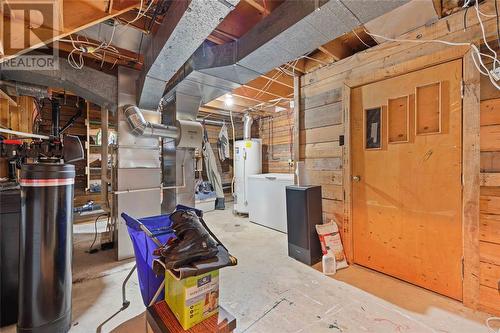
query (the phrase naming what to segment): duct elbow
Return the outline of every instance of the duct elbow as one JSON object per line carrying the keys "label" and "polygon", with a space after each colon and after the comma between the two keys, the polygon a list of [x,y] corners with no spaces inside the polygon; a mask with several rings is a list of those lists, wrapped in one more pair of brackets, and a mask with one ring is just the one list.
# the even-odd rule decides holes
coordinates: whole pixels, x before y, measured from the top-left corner
{"label": "duct elbow", "polygon": [[125,118],[130,128],[130,132],[134,135],[139,136],[158,137],[178,139],[179,135],[177,127],[167,125],[157,124],[152,123],[146,120],[140,109],[134,105],[126,105],[123,107]]}
{"label": "duct elbow", "polygon": [[147,129],[148,124],[139,108],[133,105],[126,105],[123,107],[125,118],[130,128],[131,133],[137,136],[142,136],[145,132],[146,127]]}

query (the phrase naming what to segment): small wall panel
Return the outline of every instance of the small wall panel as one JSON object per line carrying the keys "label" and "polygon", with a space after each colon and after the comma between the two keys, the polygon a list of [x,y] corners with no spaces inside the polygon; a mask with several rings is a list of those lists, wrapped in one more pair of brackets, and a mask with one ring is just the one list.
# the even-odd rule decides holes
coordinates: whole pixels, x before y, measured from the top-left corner
{"label": "small wall panel", "polygon": [[391,143],[409,142],[409,100],[408,96],[404,96],[399,98],[389,99],[388,102],[388,142]]}
{"label": "small wall panel", "polygon": [[441,82],[437,82],[429,85],[421,86],[416,88],[416,96],[415,100],[416,106],[415,112],[416,112],[416,135],[441,133]]}

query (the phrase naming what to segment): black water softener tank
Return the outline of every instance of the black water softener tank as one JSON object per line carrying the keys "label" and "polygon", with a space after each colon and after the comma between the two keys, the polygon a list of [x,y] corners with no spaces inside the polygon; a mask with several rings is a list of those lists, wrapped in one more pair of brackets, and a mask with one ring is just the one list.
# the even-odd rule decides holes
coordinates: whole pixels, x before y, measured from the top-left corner
{"label": "black water softener tank", "polygon": [[19,281],[19,309],[17,329],[21,333],[60,333],[67,332],[71,326],[72,256],[72,221],[75,169],[73,165],[54,163],[24,164],[21,169],[21,211]]}

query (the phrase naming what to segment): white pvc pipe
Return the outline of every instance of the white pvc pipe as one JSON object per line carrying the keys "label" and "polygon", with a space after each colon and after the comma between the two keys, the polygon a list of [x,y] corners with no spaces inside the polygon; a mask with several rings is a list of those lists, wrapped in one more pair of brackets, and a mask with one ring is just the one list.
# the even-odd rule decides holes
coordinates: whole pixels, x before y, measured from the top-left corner
{"label": "white pvc pipe", "polygon": [[16,131],[11,130],[7,129],[0,128],[0,133],[13,134],[11,135],[22,136],[31,138],[44,139],[49,139],[50,137],[48,136],[35,134],[22,132]]}

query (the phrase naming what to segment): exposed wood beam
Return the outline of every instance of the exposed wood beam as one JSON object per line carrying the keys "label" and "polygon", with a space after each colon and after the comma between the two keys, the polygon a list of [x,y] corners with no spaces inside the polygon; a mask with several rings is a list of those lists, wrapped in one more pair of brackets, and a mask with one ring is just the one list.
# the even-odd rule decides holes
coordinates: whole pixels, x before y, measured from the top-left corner
{"label": "exposed wood beam", "polygon": [[238,37],[224,31],[218,28],[217,27],[214,31],[214,32],[223,36],[233,41],[239,40],[238,39]]}
{"label": "exposed wood beam", "polygon": [[233,96],[236,95],[261,103],[262,102],[266,102],[274,100],[281,98],[286,98],[286,96],[282,96],[271,94],[267,92],[262,92],[257,89],[247,86],[244,85],[240,87],[233,90]]}
{"label": "exposed wood beam", "polygon": [[321,45],[318,49],[330,58],[332,62],[334,61],[338,61],[339,59],[332,53],[329,50],[322,46]]}
{"label": "exposed wood beam", "polygon": [[134,10],[123,13],[115,18],[122,23],[141,31],[147,34],[151,33],[155,33],[157,29],[162,22],[163,16],[157,16],[153,24],[152,23],[153,18],[150,12],[144,15],[135,21],[137,14],[137,10]]}
{"label": "exposed wood beam", "polygon": [[278,94],[281,95],[286,95],[293,91],[293,88],[291,87],[283,81],[279,81],[285,76],[289,76],[281,72],[275,71],[279,74],[274,75],[275,78],[266,76],[264,75],[257,78],[246,84],[255,87],[262,88],[265,86],[267,86]]}
{"label": "exposed wood beam", "polygon": [[0,90],[0,98],[6,99],[7,100],[9,105],[16,107],[18,106],[16,101],[15,101],[6,93],[1,89]]}
{"label": "exposed wood beam", "polygon": [[[244,99],[237,96],[233,95],[233,106],[229,107],[225,104],[224,98],[219,98],[208,103],[205,105],[208,106],[215,107],[221,109],[227,110],[231,110],[235,112],[243,112],[246,110],[253,108],[262,102],[257,102]],[[261,110],[268,112],[274,111],[274,109],[269,107],[265,107]]]}
{"label": "exposed wood beam", "polygon": [[249,89],[253,91],[255,91],[256,95],[262,96],[267,95],[277,98],[286,98],[289,92],[287,91],[284,93],[270,89],[271,86],[268,86],[264,91],[260,86],[255,84],[251,82],[241,86],[245,89]]}
{"label": "exposed wood beam", "polygon": [[305,69],[305,64],[306,60],[303,58],[295,62],[296,61],[293,61],[287,64],[287,66],[282,66],[284,67],[288,67],[290,71],[295,71],[297,75],[298,74],[303,74],[306,72]]}
{"label": "exposed wood beam", "polygon": [[[293,77],[286,74],[280,72],[276,69],[274,69],[269,72],[261,76],[269,80],[271,80],[285,86],[290,88],[293,89]],[[279,74],[282,73],[280,74],[283,74],[278,77],[280,78],[272,78]]]}
{"label": "exposed wood beam", "polygon": [[226,43],[226,41],[224,40],[212,33],[207,37],[207,41],[208,40],[218,45],[221,45]]}
{"label": "exposed wood beam", "polygon": [[344,42],[344,38],[340,37],[333,40],[321,46],[320,50],[323,50],[333,57],[335,61],[339,61],[340,60],[348,57],[352,55],[353,54],[353,50]]}
{"label": "exposed wood beam", "polygon": [[443,16],[443,11],[442,0],[432,0],[434,8],[439,18],[442,18]]}
{"label": "exposed wood beam", "polygon": [[[137,69],[141,69],[143,62],[143,56],[131,51],[114,46],[113,46],[119,52],[117,53],[110,50],[100,50],[98,54],[103,56],[102,60],[95,56],[94,53],[86,52],[75,51],[76,55],[82,53],[84,57],[111,64],[116,65],[121,65]],[[63,41],[58,43],[52,44],[52,46],[69,53],[73,50],[72,43]],[[99,45],[101,42],[92,39],[86,38],[81,37],[77,35],[72,35],[72,39],[82,41],[87,41],[96,45]],[[75,42],[78,47],[81,43]],[[82,42],[80,45],[85,46],[86,44]]]}
{"label": "exposed wood beam", "polygon": [[309,57],[311,58],[306,59],[305,66],[305,70],[306,72],[310,72],[329,64],[335,62],[331,57],[322,52],[318,50],[317,52],[312,54]]}
{"label": "exposed wood beam", "polygon": [[[206,105],[199,108],[201,109],[198,110],[209,113],[221,114],[221,112],[224,113],[230,112],[231,111],[227,109],[216,107]],[[270,115],[274,113],[272,112],[264,111],[260,110],[253,110],[250,112],[255,113],[261,115]],[[230,110],[234,113],[232,114],[237,113],[235,114],[240,115],[246,112],[246,110],[244,111],[238,111]]]}
{"label": "exposed wood beam", "polygon": [[[60,0],[60,5],[56,10],[56,19],[48,24],[36,28],[36,32],[32,27],[32,23],[22,21],[18,18],[12,17],[5,11],[3,12],[4,26],[11,26],[11,40],[13,44],[7,45],[3,44],[3,53],[0,58],[0,62],[28,52],[46,45],[96,24],[115,17],[139,6],[140,1],[134,0],[114,0],[112,8],[108,11],[108,2],[90,0],[82,1]],[[25,46],[24,36],[35,33],[38,39]],[[23,48],[17,48],[17,45],[23,45]],[[26,30],[31,28],[31,32]],[[16,48],[10,46],[12,45],[16,46]]]}
{"label": "exposed wood beam", "polygon": [[246,2],[250,5],[256,9],[261,13],[264,15],[268,15],[270,13],[268,9],[267,9],[256,0],[245,0],[245,2]]}

